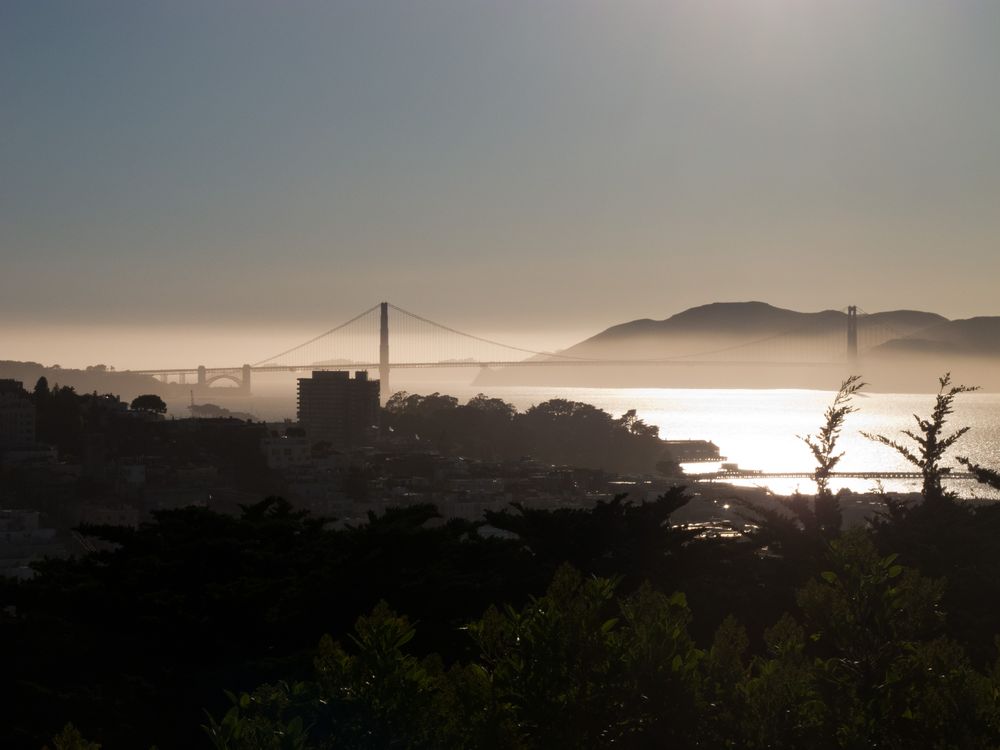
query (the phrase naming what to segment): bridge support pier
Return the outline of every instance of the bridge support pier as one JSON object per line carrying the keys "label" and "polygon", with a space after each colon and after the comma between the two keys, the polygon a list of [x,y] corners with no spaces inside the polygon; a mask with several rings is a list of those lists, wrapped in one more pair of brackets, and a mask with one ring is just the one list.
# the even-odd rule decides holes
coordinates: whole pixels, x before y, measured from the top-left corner
{"label": "bridge support pier", "polygon": [[380,399],[383,406],[387,402],[390,396],[390,392],[389,375],[390,371],[389,358],[389,339],[388,306],[387,301],[380,303],[380,340],[379,363],[379,381]]}
{"label": "bridge support pier", "polygon": [[849,365],[852,369],[856,368],[858,361],[858,343],[857,320],[857,307],[852,305],[847,308],[847,360]]}
{"label": "bridge support pier", "polygon": [[197,384],[202,387],[206,386],[207,382],[206,367],[203,365],[199,365],[197,369]]}
{"label": "bridge support pier", "polygon": [[252,370],[250,364],[244,364],[242,367],[242,372],[241,391],[247,395],[249,395],[251,391],[251,374]]}

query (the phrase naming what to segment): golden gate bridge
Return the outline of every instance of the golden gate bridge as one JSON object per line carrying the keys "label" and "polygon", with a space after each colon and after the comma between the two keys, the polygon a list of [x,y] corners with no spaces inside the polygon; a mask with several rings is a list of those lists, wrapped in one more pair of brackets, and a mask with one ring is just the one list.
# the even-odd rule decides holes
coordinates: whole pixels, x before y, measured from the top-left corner
{"label": "golden gate bridge", "polygon": [[244,393],[249,393],[253,373],[298,372],[325,370],[376,370],[382,382],[382,392],[387,395],[391,369],[440,368],[589,367],[661,366],[666,367],[725,366],[782,367],[826,367],[856,364],[860,353],[893,339],[912,335],[885,325],[867,325],[868,314],[859,315],[857,306],[847,307],[844,330],[816,329],[816,322],[778,333],[707,350],[697,350],[680,354],[634,358],[600,358],[532,350],[468,333],[423,317],[388,302],[379,303],[339,325],[289,349],[251,363],[225,367],[167,367],[124,371],[154,376],[165,382],[189,383],[203,389],[227,380]]}

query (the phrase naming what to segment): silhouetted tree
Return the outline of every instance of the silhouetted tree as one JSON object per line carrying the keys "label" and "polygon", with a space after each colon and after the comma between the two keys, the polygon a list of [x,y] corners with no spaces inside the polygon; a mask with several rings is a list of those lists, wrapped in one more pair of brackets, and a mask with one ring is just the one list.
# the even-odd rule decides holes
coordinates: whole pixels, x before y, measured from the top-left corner
{"label": "silhouetted tree", "polygon": [[[91,742],[83,738],[80,732],[70,722],[56,735],[52,739],[53,750],[100,750],[101,746],[97,743]],[[48,745],[42,749],[48,750]]]}
{"label": "silhouetted tree", "polygon": [[647,578],[662,586],[674,585],[679,580],[678,571],[684,550],[696,535],[695,531],[675,526],[670,521],[670,515],[690,501],[682,488],[674,488],[651,502],[631,503],[621,494],[609,502],[600,501],[591,509],[551,509],[531,508],[515,503],[512,511],[486,511],[485,518],[488,524],[516,535],[518,542],[528,549],[549,576],[563,563],[567,562],[589,574],[624,578],[628,591],[633,589]]}
{"label": "silhouetted tree", "polygon": [[984,664],[995,658],[994,636],[1000,632],[1000,613],[994,603],[1000,599],[1000,550],[995,542],[1000,535],[1000,504],[955,501],[909,504],[885,497],[886,511],[872,519],[873,538],[884,553],[898,552],[901,560],[929,575],[947,577],[949,582],[943,602],[949,614],[947,625],[949,635],[960,641],[977,664]]}
{"label": "silhouetted tree", "polygon": [[61,452],[79,455],[82,451],[84,427],[82,404],[82,397],[78,395],[72,387],[60,387],[56,385],[51,391],[49,397],[35,399],[37,419],[36,424],[38,439],[42,442],[56,445]]}
{"label": "silhouetted tree", "polygon": [[943,584],[878,553],[864,530],[854,529],[831,543],[825,571],[798,591],[799,615],[781,614],[765,634],[763,651],[750,656],[746,631],[731,617],[720,626],[709,650],[699,649],[687,631],[692,616],[684,594],[667,595],[646,584],[627,596],[619,594],[615,579],[585,576],[567,564],[558,568],[544,594],[521,606],[490,607],[464,629],[476,646],[469,662],[448,664],[432,655],[419,659],[411,650],[419,635],[411,622],[382,603],[357,620],[353,635],[343,644],[326,635],[320,642],[313,681],[270,683],[236,697],[225,717],[206,726],[217,748],[232,750],[297,747],[319,750],[380,747],[423,748],[738,748],[747,750],[889,748],[995,748],[1000,737],[998,679],[974,668],[959,644],[940,635],[944,620],[940,605]]}
{"label": "silhouetted tree", "polygon": [[[154,520],[135,529],[120,527],[83,527],[80,532],[109,542],[109,550],[79,559],[51,559],[38,564],[37,578],[0,591],[0,654],[5,686],[14,688],[9,722],[0,722],[0,747],[38,747],[71,718],[87,737],[114,747],[192,746],[202,705],[218,712],[219,684],[244,689],[280,675],[291,680],[308,672],[307,651],[325,631],[341,638],[359,613],[368,611],[382,598],[419,619],[427,628],[421,647],[453,659],[473,645],[455,636],[457,629],[496,600],[519,604],[542,586],[527,555],[511,541],[477,535],[475,524],[455,519],[441,524],[432,506],[416,506],[380,514],[363,526],[338,530],[274,497],[231,516],[196,507],[154,513]],[[7,606],[16,607],[17,618],[7,616]]]}
{"label": "silhouetted tree", "polygon": [[862,432],[865,437],[894,449],[910,463],[920,469],[922,476],[922,494],[925,502],[937,503],[954,495],[943,490],[942,479],[951,469],[942,466],[943,455],[971,428],[964,426],[949,435],[942,434],[948,417],[953,411],[954,401],[957,395],[979,389],[963,385],[951,385],[950,372],[939,379],[940,387],[930,419],[924,419],[914,414],[920,434],[905,429],[902,433],[916,443],[916,448],[911,448],[886,436]]}
{"label": "silhouetted tree", "polygon": [[618,424],[625,428],[632,435],[659,438],[659,428],[654,425],[647,425],[642,419],[638,418],[637,413],[635,409],[630,409],[621,416],[618,420]]}
{"label": "silhouetted tree", "polygon": [[163,414],[167,411],[167,406],[160,396],[153,394],[143,394],[133,399],[130,405],[131,410],[154,412],[152,413]]}
{"label": "silhouetted tree", "polygon": [[546,401],[520,413],[509,403],[479,394],[460,406],[454,397],[434,393],[427,396],[398,392],[389,399],[384,411],[383,425],[398,437],[406,437],[442,451],[488,459],[517,459],[527,455],[548,463],[649,473],[659,464],[663,473],[675,473],[677,468],[658,435],[658,428],[645,424],[632,409],[619,419],[591,405],[562,399]]}
{"label": "silhouetted tree", "polygon": [[817,567],[827,554],[827,542],[841,533],[842,514],[838,498],[829,489],[829,477],[844,454],[835,452],[847,416],[856,411],[851,399],[865,386],[858,375],[850,377],[842,383],[831,405],[826,409],[824,423],[816,435],[799,436],[812,452],[817,464],[813,474],[818,488],[816,496],[812,499],[797,492],[779,507],[765,507],[748,500],[737,499],[736,503],[744,509],[746,518],[755,525],[747,534],[756,545],[782,557],[790,564],[783,569],[793,576],[785,585],[804,580],[816,572]]}
{"label": "silhouetted tree", "polygon": [[842,383],[833,402],[826,410],[824,423],[817,436],[809,435],[799,437],[810,449],[817,463],[814,473],[817,489],[814,507],[817,528],[821,534],[827,537],[838,534],[842,523],[842,515],[838,500],[829,489],[829,476],[844,454],[835,452],[844,422],[848,415],[856,411],[851,403],[852,399],[866,384],[862,382],[860,375],[852,375]]}
{"label": "silhouetted tree", "polygon": [[976,477],[977,481],[1000,491],[1000,472],[974,463],[968,457],[958,457],[957,460],[969,470]]}
{"label": "silhouetted tree", "polygon": [[503,420],[508,421],[512,420],[518,411],[512,404],[505,402],[501,399],[488,397],[481,393],[479,393],[467,402],[466,407],[475,412],[486,415],[490,415]]}
{"label": "silhouetted tree", "polygon": [[39,401],[48,398],[50,394],[49,384],[47,378],[44,376],[40,376],[36,382],[33,392],[34,400]]}

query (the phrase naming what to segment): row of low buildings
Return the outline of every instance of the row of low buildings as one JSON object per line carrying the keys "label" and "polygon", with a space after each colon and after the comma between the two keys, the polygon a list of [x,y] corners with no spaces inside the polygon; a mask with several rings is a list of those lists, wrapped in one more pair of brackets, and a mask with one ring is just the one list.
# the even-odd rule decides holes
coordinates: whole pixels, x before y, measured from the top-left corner
{"label": "row of low buildings", "polygon": [[[23,578],[30,577],[31,573],[28,563],[47,555],[59,554],[63,550],[56,537],[56,529],[40,526],[40,513],[36,511],[12,509],[0,509],[0,574],[10,577]],[[36,445],[36,409],[20,381],[0,378],[0,467],[15,462],[26,454],[37,452],[40,447]]]}
{"label": "row of low buildings", "polygon": [[[9,497],[31,511],[8,510],[7,536],[0,535],[0,564],[24,573],[26,560],[53,553],[53,539],[61,540],[70,553],[87,542],[72,531],[79,523],[135,526],[156,511],[195,504],[238,513],[238,507],[261,500],[268,494],[282,494],[298,506],[343,523],[360,523],[389,507],[431,502],[445,518],[481,519],[485,511],[501,511],[516,502],[529,507],[585,508],[626,490],[639,500],[668,487],[664,480],[621,477],[599,471],[545,465],[529,459],[494,463],[443,455],[378,434],[380,383],[363,372],[316,372],[299,380],[297,422],[270,426],[235,418],[143,421],[130,418],[127,409],[108,414],[102,423],[108,434],[88,433],[82,454],[75,460],[24,462],[6,472],[17,477],[23,488]],[[2,445],[16,450],[34,443],[34,404],[19,385],[0,383],[0,413],[4,414]],[[109,438],[122,423],[128,425],[130,435],[145,436],[143,450],[130,442],[126,451]],[[57,528],[55,538],[45,526]]]}
{"label": "row of low buildings", "polygon": [[[633,501],[649,500],[671,488],[676,480],[663,477],[625,477],[597,470],[549,466],[527,458],[516,461],[487,462],[429,452],[415,445],[394,445],[378,437],[379,383],[360,370],[352,378],[348,372],[317,372],[298,381],[298,423],[261,441],[269,467],[281,474],[288,499],[320,516],[337,518],[341,523],[364,523],[369,512],[379,513],[387,507],[427,503],[434,504],[444,518],[481,519],[485,511],[502,511],[515,502],[528,507],[587,508],[626,492]],[[670,450],[683,463],[724,460],[715,444],[704,440],[669,441]],[[687,510],[687,522],[731,516],[717,491],[698,492]]]}
{"label": "row of low buildings", "polygon": [[[379,380],[369,380],[367,371],[357,371],[352,378],[350,373],[342,371],[315,371],[311,378],[299,378],[297,412],[299,425],[312,444],[322,443],[339,450],[361,444],[371,439],[377,430],[379,418]],[[47,446],[36,445],[36,408],[20,381],[0,379],[0,457],[32,451],[49,450]]]}
{"label": "row of low buildings", "polygon": [[369,512],[380,513],[387,507],[432,503],[444,518],[481,519],[485,511],[501,511],[515,502],[531,507],[589,507],[599,500],[612,498],[611,483],[620,478],[600,471],[548,466],[527,458],[515,461],[488,462],[423,450],[382,446],[317,457],[280,469],[289,501],[317,515],[336,519],[342,523],[363,523]]}
{"label": "row of low buildings", "polygon": [[[30,564],[42,558],[87,552],[91,543],[76,530],[81,524],[135,527],[157,510],[193,505],[210,505],[230,509],[261,498],[239,490],[227,476],[222,476],[216,461],[200,452],[200,444],[243,446],[240,455],[255,460],[263,426],[235,419],[207,420],[165,420],[159,415],[132,410],[115,396],[84,395],[86,420],[79,447],[71,454],[61,455],[54,446],[39,444],[36,426],[39,415],[34,400],[19,381],[0,380],[0,576],[25,577],[32,575]],[[142,447],[130,443],[128,435],[152,438]],[[170,450],[181,443],[189,446],[189,450]]]}
{"label": "row of low buildings", "polygon": [[[88,397],[88,413],[100,416],[87,427],[79,455],[60,457],[54,448],[36,444],[36,405],[20,381],[0,380],[0,575],[23,577],[31,575],[30,563],[44,557],[87,551],[89,542],[76,530],[80,524],[136,526],[157,510],[196,505],[231,511],[290,485],[302,494],[303,505],[327,510],[332,502],[343,510],[342,476],[352,467],[349,451],[376,438],[379,413],[379,381],[368,379],[366,372],[316,372],[298,382],[298,424],[279,438],[271,438],[263,424],[234,419],[137,420],[116,398],[109,412],[100,396]],[[110,435],[124,431],[147,436],[142,448],[133,443],[123,454],[120,440],[112,440]],[[291,472],[277,487],[268,482],[258,448],[264,449],[267,467]],[[232,482],[233,467],[245,477],[248,471],[261,481]]]}
{"label": "row of low buildings", "polygon": [[[275,430],[261,442],[268,466],[281,474],[288,499],[318,515],[337,518],[341,522],[363,522],[369,512],[378,513],[386,507],[424,503],[434,504],[445,518],[481,519],[485,511],[501,511],[515,502],[534,507],[590,507],[622,490],[622,478],[599,471],[547,466],[527,458],[518,461],[486,462],[428,452],[418,446],[391,445],[378,439],[379,381],[368,379],[366,372],[316,372],[298,381],[297,424],[286,423],[284,431]],[[691,451],[705,447],[692,441]],[[643,484],[643,494],[654,490]]]}

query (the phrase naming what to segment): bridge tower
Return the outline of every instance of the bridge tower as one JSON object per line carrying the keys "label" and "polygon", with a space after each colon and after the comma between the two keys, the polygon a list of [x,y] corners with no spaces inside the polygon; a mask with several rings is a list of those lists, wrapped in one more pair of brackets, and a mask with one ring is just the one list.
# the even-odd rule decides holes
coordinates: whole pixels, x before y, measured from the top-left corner
{"label": "bridge tower", "polygon": [[390,371],[389,358],[389,345],[388,302],[380,302],[380,339],[379,362],[379,373],[381,400],[383,404],[389,399],[389,375]]}
{"label": "bridge tower", "polygon": [[847,359],[849,366],[853,367],[857,365],[858,361],[858,343],[857,320],[857,307],[852,305],[847,308]]}

